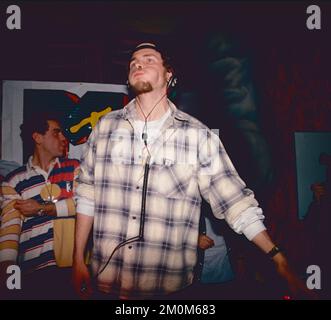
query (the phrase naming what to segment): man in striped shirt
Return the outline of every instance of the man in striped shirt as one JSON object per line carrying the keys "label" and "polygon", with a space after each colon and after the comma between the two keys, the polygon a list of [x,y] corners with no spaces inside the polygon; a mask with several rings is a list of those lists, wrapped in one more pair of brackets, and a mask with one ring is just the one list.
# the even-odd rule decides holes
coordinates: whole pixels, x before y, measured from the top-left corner
{"label": "man in striped shirt", "polygon": [[[43,113],[34,118],[26,119],[21,127],[23,140],[25,148],[33,147],[33,153],[28,160],[27,164],[13,171],[7,175],[1,186],[1,211],[0,244],[0,262],[2,279],[8,265],[18,264],[23,273],[22,286],[23,298],[45,298],[53,296],[51,283],[59,283],[64,280],[61,274],[70,274],[70,270],[65,271],[59,270],[58,266],[68,267],[73,263],[69,259],[72,255],[74,231],[72,226],[70,234],[63,234],[69,224],[74,226],[75,210],[75,204],[73,199],[74,179],[78,174],[79,166],[78,160],[63,158],[66,150],[67,142],[57,119],[49,114]],[[64,262],[65,256],[70,257]],[[66,286],[69,279],[67,275]]]}
{"label": "man in striped shirt", "polygon": [[[290,271],[286,259],[269,237],[262,221],[264,217],[252,192],[241,179],[232,164],[218,136],[195,118],[179,110],[166,96],[173,77],[173,70],[162,50],[153,43],[143,43],[134,49],[129,66],[128,82],[137,96],[121,110],[109,113],[101,119],[90,135],[83,155],[77,189],[77,217],[73,273],[75,290],[83,298],[88,298],[96,290],[109,297],[124,299],[154,298],[167,295],[170,299],[172,294],[190,286],[193,279],[193,271],[197,261],[197,251],[201,196],[210,204],[216,218],[223,219],[238,233],[243,233],[275,261],[278,271],[295,287],[304,290],[303,283]],[[93,246],[91,261],[93,282],[83,257],[86,243],[93,224]],[[93,289],[94,281],[97,289]]]}

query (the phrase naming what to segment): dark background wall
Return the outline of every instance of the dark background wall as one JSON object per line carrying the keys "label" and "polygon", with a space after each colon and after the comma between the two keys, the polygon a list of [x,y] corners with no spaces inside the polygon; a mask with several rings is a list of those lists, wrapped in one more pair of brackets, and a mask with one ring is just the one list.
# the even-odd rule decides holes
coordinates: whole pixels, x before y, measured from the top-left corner
{"label": "dark background wall", "polygon": [[[179,75],[179,92],[196,94],[198,103],[192,111],[211,127],[221,129],[222,139],[240,173],[249,185],[256,185],[256,192],[267,217],[266,222],[277,242],[282,244],[296,265],[313,264],[306,249],[312,237],[304,221],[298,220],[297,205],[294,140],[294,131],[330,131],[331,108],[330,95],[331,91],[330,68],[331,47],[330,42],[331,5],[326,2],[319,3],[322,13],[322,29],[313,31],[306,28],[308,2],[253,2],[249,3],[231,2],[87,2],[17,2],[22,12],[22,30],[10,31],[6,29],[6,9],[10,2],[0,2],[0,80],[13,80],[68,81],[125,84],[126,78],[127,50],[139,40],[152,38],[165,41],[175,59]],[[222,76],[233,76],[234,87],[241,88],[231,70],[236,74],[236,60],[240,66],[244,65],[243,88],[251,88],[254,94],[250,105],[254,109],[248,115],[258,128],[255,144],[236,129],[242,125],[240,112],[231,118],[228,111],[232,102],[221,92],[228,84],[221,79],[214,62],[233,56],[234,65],[228,64],[229,68]],[[260,152],[250,152],[262,145]]]}

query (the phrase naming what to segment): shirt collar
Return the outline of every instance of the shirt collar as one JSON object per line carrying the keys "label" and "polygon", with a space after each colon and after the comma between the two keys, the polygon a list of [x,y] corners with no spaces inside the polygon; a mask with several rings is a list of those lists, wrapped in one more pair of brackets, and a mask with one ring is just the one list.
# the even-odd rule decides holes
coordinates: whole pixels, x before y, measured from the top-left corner
{"label": "shirt collar", "polygon": [[[189,121],[189,116],[185,113],[177,109],[177,107],[168,99],[167,98],[171,112],[171,116],[174,120],[174,124],[175,126],[177,121],[181,122],[176,124],[179,125],[183,121]],[[135,99],[133,99],[123,108],[123,112],[122,115],[123,119],[128,120],[132,119],[132,120],[137,118],[137,114],[135,104]]]}
{"label": "shirt collar", "polygon": [[[27,166],[27,170],[29,171],[36,170],[41,171],[39,170],[45,171],[38,166],[32,163],[33,155],[31,155],[28,160]],[[59,167],[61,167],[61,165],[58,157],[51,161],[50,165],[49,169],[50,168],[49,172],[57,165]]]}

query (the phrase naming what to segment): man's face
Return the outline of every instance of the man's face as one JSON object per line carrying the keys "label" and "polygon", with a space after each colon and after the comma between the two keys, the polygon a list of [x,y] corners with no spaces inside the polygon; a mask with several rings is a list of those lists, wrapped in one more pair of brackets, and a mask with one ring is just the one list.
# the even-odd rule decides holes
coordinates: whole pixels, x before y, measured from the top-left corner
{"label": "man's face", "polygon": [[52,120],[48,120],[49,128],[45,133],[44,135],[40,134],[39,133],[38,141],[41,148],[40,147],[41,152],[45,152],[53,158],[57,157],[62,156],[65,154],[65,150],[67,143],[67,141],[62,132],[62,130],[58,122]]}
{"label": "man's face", "polygon": [[172,74],[165,69],[162,58],[160,53],[153,49],[149,48],[145,48],[135,52],[132,57],[130,62],[129,69],[129,74],[128,78],[130,85],[136,94],[145,93],[149,92],[153,90],[159,90],[166,89],[167,85],[167,82],[170,78]]}

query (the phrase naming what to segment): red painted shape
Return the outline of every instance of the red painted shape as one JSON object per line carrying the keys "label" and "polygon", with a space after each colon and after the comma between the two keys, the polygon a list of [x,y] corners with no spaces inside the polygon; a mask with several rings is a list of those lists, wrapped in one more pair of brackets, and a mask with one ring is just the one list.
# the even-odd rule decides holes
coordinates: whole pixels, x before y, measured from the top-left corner
{"label": "red painted shape", "polygon": [[73,102],[77,104],[78,102],[79,104],[80,99],[77,95],[73,94],[74,93],[65,92],[65,95],[69,97]]}

